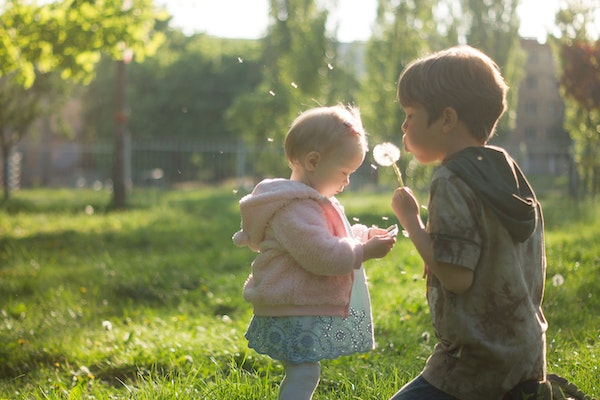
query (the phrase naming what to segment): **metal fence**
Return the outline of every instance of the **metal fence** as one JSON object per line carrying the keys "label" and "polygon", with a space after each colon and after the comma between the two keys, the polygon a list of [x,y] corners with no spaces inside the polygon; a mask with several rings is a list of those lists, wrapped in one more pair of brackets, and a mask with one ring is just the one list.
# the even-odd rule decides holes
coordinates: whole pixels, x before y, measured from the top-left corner
{"label": "metal fence", "polygon": [[[238,180],[238,185],[249,186],[257,175],[255,168],[260,157],[270,154],[281,159],[281,165],[285,163],[281,149],[276,146],[252,147],[240,142],[208,142],[204,140],[177,140],[135,139],[128,142],[128,175],[133,186],[171,187],[187,183],[217,184],[229,180]],[[9,186],[14,189],[30,187],[89,187],[98,188],[111,185],[113,150],[113,144],[109,142],[82,143],[78,142],[57,142],[44,146],[34,142],[26,142],[15,147],[9,157],[8,170]],[[572,173],[573,165],[568,154],[539,150],[534,154],[513,149],[513,154],[528,175],[563,175]],[[378,174],[368,160],[353,176],[351,188],[378,184]]]}
{"label": "metal fence", "polygon": [[[205,141],[179,140],[142,140],[138,139],[129,141],[127,155],[128,174],[133,185],[140,186],[160,186],[167,187],[179,183],[194,181],[209,183],[217,183],[228,179],[244,177],[253,173],[248,162],[248,154],[254,151],[242,143],[209,143]],[[34,143],[26,143],[15,147],[9,159],[10,183],[13,188],[23,187],[42,186],[95,187],[110,184],[112,173],[113,145],[108,142],[82,143],[68,142],[70,143],[56,143],[43,147]]]}

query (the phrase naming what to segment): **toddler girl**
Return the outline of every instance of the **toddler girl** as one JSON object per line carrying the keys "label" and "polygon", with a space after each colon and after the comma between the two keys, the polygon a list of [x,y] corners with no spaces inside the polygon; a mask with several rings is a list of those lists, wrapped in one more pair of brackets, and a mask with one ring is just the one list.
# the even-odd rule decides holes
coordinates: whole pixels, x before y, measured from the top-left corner
{"label": "toddler girl", "polygon": [[314,108],[303,113],[293,122],[285,141],[285,152],[291,171],[290,179],[267,179],[260,182],[250,194],[240,200],[242,228],[232,239],[237,246],[247,246],[258,254],[252,265],[252,272],[244,286],[243,295],[253,305],[254,313],[246,334],[250,347],[283,363],[285,375],[279,390],[279,399],[311,399],[320,379],[320,360],[373,350],[374,344],[370,300],[362,261],[385,256],[395,244],[395,238],[382,229],[360,225],[350,226],[342,207],[334,197],[348,185],[350,176],[363,162],[368,148],[358,109],[341,106]]}

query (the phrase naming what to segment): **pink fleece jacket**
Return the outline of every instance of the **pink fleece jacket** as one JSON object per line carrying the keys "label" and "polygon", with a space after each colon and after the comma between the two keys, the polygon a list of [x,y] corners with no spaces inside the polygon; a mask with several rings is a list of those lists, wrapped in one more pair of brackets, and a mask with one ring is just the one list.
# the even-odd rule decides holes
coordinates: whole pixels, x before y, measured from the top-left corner
{"label": "pink fleece jacket", "polygon": [[[343,211],[335,198],[328,199],[307,185],[285,179],[269,179],[260,182],[250,194],[242,198],[240,202],[242,229],[232,237],[236,246],[246,246],[259,253],[252,264],[252,272],[244,286],[243,294],[245,299],[253,304],[255,315],[268,316],[301,316],[306,315],[347,316],[353,282],[353,270],[361,267],[363,256],[363,248],[361,240],[353,238],[346,228]],[[357,234],[365,237],[367,229],[364,225],[356,225]]]}

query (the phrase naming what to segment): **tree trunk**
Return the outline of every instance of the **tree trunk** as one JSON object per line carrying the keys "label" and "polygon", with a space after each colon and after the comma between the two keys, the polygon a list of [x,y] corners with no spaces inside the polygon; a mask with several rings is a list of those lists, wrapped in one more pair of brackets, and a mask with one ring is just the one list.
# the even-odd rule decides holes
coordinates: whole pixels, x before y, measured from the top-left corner
{"label": "tree trunk", "polygon": [[128,155],[127,124],[127,108],[126,91],[127,87],[126,64],[123,60],[118,60],[116,66],[116,97],[115,130],[113,154],[113,193],[112,206],[118,209],[125,208],[127,201],[128,177],[127,170]]}
{"label": "tree trunk", "polygon": [[0,142],[2,158],[2,175],[3,197],[3,201],[5,202],[9,200],[10,196],[9,171],[9,156],[11,149],[11,145],[7,137],[3,127],[0,127]]}

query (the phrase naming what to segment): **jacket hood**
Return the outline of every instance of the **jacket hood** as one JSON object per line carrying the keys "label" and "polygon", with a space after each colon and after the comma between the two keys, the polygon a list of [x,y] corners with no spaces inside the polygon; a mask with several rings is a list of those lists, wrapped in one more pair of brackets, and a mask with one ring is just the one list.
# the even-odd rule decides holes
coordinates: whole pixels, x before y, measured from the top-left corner
{"label": "jacket hood", "polygon": [[538,203],[533,190],[515,161],[502,149],[490,146],[484,147],[470,147],[452,155],[444,161],[444,165],[464,181],[496,214],[501,222],[516,241],[523,242],[532,235],[538,222],[536,210]]}
{"label": "jacket hood", "polygon": [[306,199],[313,199],[319,202],[328,202],[328,199],[312,188],[302,183],[281,178],[275,179],[267,179],[260,182],[254,189],[252,193],[245,196],[239,202],[242,220],[241,229],[233,235],[233,242],[238,246],[247,246],[253,250],[258,252],[259,244],[263,241],[268,223],[276,212],[287,205],[292,201]]}

